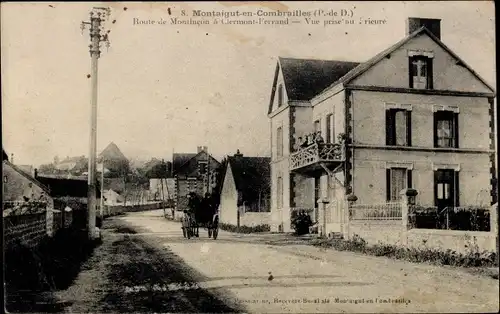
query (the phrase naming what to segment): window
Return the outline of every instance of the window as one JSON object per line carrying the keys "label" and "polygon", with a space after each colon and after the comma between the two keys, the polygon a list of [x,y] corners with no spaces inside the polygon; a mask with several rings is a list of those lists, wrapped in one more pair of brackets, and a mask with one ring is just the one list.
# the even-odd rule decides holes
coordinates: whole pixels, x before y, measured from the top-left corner
{"label": "window", "polygon": [[458,191],[459,183],[459,172],[452,169],[437,169],[434,173],[434,180],[435,204],[439,209],[443,209],[446,207],[455,207],[459,206],[459,189]]}
{"label": "window", "polygon": [[277,130],[277,155],[278,157],[282,157],[283,155],[283,129],[284,128],[280,127]]}
{"label": "window", "polygon": [[334,143],[335,141],[335,136],[334,121],[333,114],[328,114],[326,118],[326,140],[325,138],[326,143]]}
{"label": "window", "polygon": [[208,163],[208,161],[199,161],[198,164],[198,170],[200,175],[203,175],[207,173]]}
{"label": "window", "polygon": [[321,131],[321,125],[320,120],[316,120],[315,122],[314,120],[314,131],[316,132]]}
{"label": "window", "polygon": [[421,56],[414,56],[409,58],[409,64],[410,88],[421,89],[433,89],[432,62],[432,58]]}
{"label": "window", "polygon": [[434,113],[434,146],[438,148],[459,148],[458,141],[458,113],[450,111],[438,111]]}
{"label": "window", "polygon": [[278,107],[281,107],[283,104],[283,97],[284,99],[283,90],[283,85],[281,84],[279,84],[278,89]]}
{"label": "window", "polygon": [[411,146],[411,111],[404,109],[387,109],[386,112],[386,145],[407,146]]}
{"label": "window", "polygon": [[283,181],[282,177],[278,177],[277,180],[277,208],[279,208],[279,209],[283,207]]}
{"label": "window", "polygon": [[391,168],[386,170],[387,195],[387,201],[398,201],[400,198],[400,192],[404,189],[410,188],[412,185],[412,170],[405,168]]}
{"label": "window", "polygon": [[191,192],[196,192],[197,186],[197,179],[195,178],[188,178],[187,181],[187,187],[188,193]]}
{"label": "window", "polygon": [[315,191],[315,199],[314,197],[315,204],[315,208],[319,207],[318,206],[318,201],[320,197],[321,188],[320,182],[321,184],[320,177],[315,177],[314,180],[315,188],[314,193]]}

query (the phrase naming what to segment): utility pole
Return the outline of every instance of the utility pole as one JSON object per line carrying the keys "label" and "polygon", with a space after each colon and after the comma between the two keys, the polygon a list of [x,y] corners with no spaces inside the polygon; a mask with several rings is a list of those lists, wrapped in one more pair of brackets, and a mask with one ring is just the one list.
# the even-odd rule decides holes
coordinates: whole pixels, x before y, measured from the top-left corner
{"label": "utility pole", "polygon": [[103,158],[101,165],[102,166],[101,171],[101,190],[100,207],[100,215],[101,219],[103,218],[104,200],[104,160]]}
{"label": "utility pole", "polygon": [[81,27],[82,33],[86,26],[90,26],[90,34],[91,44],[89,45],[91,58],[91,116],[90,121],[91,125],[90,132],[90,147],[88,169],[88,230],[90,239],[95,239],[96,213],[96,162],[97,140],[97,119],[98,73],[98,60],[100,56],[100,49],[101,43],[105,43],[107,48],[109,48],[108,34],[109,30],[106,32],[102,29],[102,25],[105,19],[109,18],[110,12],[110,8],[94,7],[90,13],[90,22],[82,22]]}

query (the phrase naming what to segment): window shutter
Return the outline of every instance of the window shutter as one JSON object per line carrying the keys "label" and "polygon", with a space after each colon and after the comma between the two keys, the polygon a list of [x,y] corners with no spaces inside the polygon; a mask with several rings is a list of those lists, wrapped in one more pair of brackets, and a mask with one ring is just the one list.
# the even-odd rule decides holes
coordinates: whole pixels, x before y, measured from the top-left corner
{"label": "window shutter", "polygon": [[386,110],[386,145],[394,145],[394,122],[393,111],[389,109],[390,110]]}
{"label": "window shutter", "polygon": [[456,148],[459,148],[459,114],[457,113],[455,113],[453,117],[454,119],[453,118],[454,124],[453,122],[454,130],[455,143],[454,147]]}
{"label": "window shutter", "polygon": [[438,204],[438,185],[439,173],[438,171],[434,171],[434,205],[437,206]]}
{"label": "window shutter", "polygon": [[455,196],[455,207],[459,207],[460,205],[460,198],[459,181],[459,173],[458,171],[454,171],[454,178]]}
{"label": "window shutter", "polygon": [[409,60],[408,64],[409,82],[409,88],[413,88],[413,66],[412,61],[413,63],[413,58],[411,57],[407,59]]}
{"label": "window shutter", "polygon": [[413,170],[409,169],[407,171],[407,188],[412,188],[412,171]]}
{"label": "window shutter", "polygon": [[390,201],[391,199],[391,169],[386,169],[386,195],[387,201]]}
{"label": "window shutter", "polygon": [[407,129],[407,146],[412,146],[412,135],[411,118],[411,113],[413,113],[409,110],[406,111],[407,117],[406,115],[407,121],[406,125]]}
{"label": "window shutter", "polygon": [[434,118],[433,128],[434,146],[434,147],[438,147],[438,138],[437,134],[438,116],[438,112],[434,112],[434,115],[433,120]]}
{"label": "window shutter", "polygon": [[428,89],[433,89],[433,58],[428,58],[427,61],[427,81]]}

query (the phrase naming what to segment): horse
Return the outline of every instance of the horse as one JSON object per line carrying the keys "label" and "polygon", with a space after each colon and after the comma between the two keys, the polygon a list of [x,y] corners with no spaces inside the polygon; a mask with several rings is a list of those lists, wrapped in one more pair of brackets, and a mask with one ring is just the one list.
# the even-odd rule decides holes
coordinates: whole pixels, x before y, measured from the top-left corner
{"label": "horse", "polygon": [[194,193],[190,193],[189,198],[189,207],[193,215],[194,220],[192,226],[193,230],[193,234],[197,237],[199,237],[199,227],[201,226],[207,229],[210,238],[214,233],[214,238],[216,238],[217,231],[214,230],[218,228],[218,217],[216,217],[216,208],[215,199],[211,195],[207,193],[203,199]]}

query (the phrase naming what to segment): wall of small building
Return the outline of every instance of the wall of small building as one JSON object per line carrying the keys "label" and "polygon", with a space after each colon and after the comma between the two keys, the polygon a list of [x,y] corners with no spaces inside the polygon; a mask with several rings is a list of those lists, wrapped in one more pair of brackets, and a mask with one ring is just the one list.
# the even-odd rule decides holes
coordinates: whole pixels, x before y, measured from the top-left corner
{"label": "wall of small building", "polygon": [[243,212],[243,208],[241,208],[242,212],[241,216],[240,217],[240,226],[254,227],[259,226],[266,225],[270,225],[271,221],[271,213],[269,212]]}
{"label": "wall of small building", "polygon": [[[279,231],[281,226],[283,227],[283,231],[290,231],[290,179],[289,166],[290,144],[290,108],[286,108],[275,116],[271,118],[270,126],[271,128],[271,208],[272,218],[271,231]],[[277,130],[279,127],[283,127],[283,156],[277,156]],[[278,208],[278,177],[282,177],[283,187],[283,203],[281,208]]]}
{"label": "wall of small building", "polygon": [[3,176],[6,177],[7,182],[3,182],[3,201],[24,201],[24,196],[31,200],[37,200],[44,195],[48,194],[39,186],[35,183],[19,173],[15,169],[5,162],[3,164]]}
{"label": "wall of small building", "polygon": [[231,167],[228,165],[222,189],[219,208],[220,211],[219,216],[219,221],[222,223],[237,225],[237,213],[238,209],[237,205],[238,197],[238,192],[237,192]]}
{"label": "wall of small building", "polygon": [[[47,201],[47,209],[44,214],[45,217],[44,222],[45,226],[42,228],[41,226],[37,227],[33,227],[34,222],[31,222],[31,218],[25,218],[30,221],[27,228],[35,228],[37,232],[32,232],[35,238],[37,233],[44,233],[50,236],[53,234],[53,222],[54,218],[52,209],[54,208],[53,200],[43,188],[17,171],[8,162],[4,161],[2,166],[3,170],[3,175],[6,180],[3,184],[3,194],[2,201],[24,202],[25,196],[28,200]],[[23,230],[25,224],[21,218],[18,227]]]}

